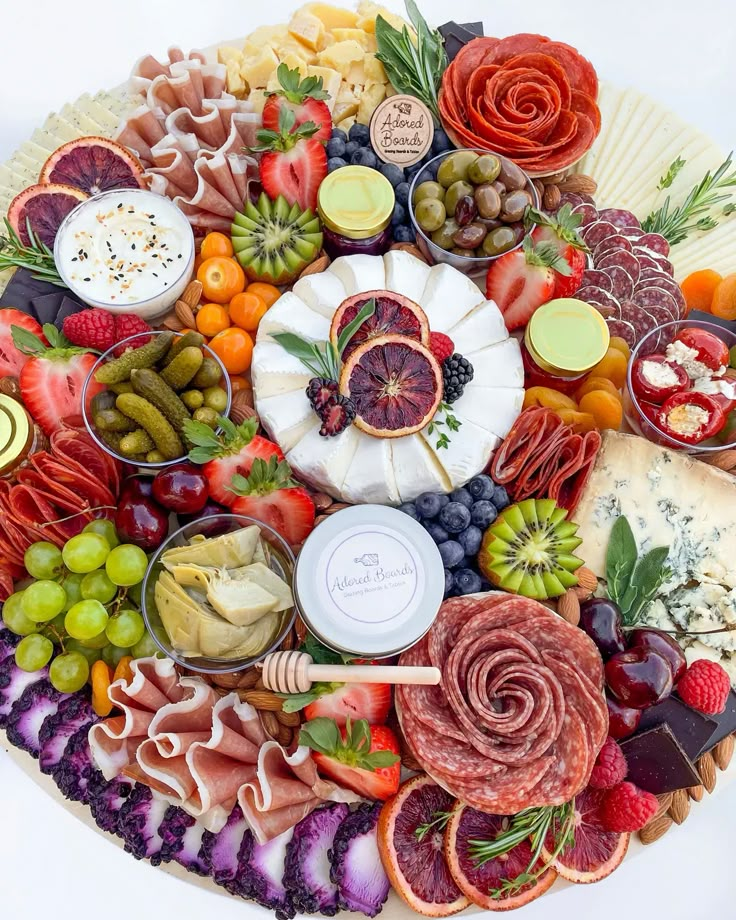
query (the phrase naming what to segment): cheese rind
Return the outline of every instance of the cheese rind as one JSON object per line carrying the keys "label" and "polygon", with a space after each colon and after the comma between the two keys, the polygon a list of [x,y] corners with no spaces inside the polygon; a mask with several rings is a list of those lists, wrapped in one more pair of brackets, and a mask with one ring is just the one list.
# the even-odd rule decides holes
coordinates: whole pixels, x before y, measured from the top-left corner
{"label": "cheese rind", "polygon": [[312,309],[293,292],[287,292],[265,313],[258,327],[257,341],[272,340],[272,333],[288,332],[293,333],[310,342],[318,342],[326,340],[329,335],[329,323],[325,317]]}

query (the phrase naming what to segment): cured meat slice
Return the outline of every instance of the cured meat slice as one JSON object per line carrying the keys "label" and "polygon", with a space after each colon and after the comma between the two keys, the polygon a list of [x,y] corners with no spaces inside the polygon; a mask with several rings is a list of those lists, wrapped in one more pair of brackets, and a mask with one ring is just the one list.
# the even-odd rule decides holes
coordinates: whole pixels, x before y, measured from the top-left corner
{"label": "cured meat slice", "polygon": [[572,208],[572,213],[580,215],[582,219],[581,227],[586,226],[598,220],[598,212],[595,206],[584,201],[581,202],[581,203]]}
{"label": "cured meat slice", "polygon": [[610,274],[599,269],[592,269],[586,269],[583,273],[581,281],[581,287],[587,287],[589,286],[603,289],[612,294],[613,283]]}
{"label": "cured meat slice", "polygon": [[588,247],[593,250],[604,240],[611,236],[618,236],[618,227],[607,221],[599,219],[585,227],[581,232],[582,237]]}
{"label": "cured meat slice", "polygon": [[619,233],[607,237],[600,242],[595,248],[593,255],[594,262],[610,251],[625,250],[632,253],[633,245],[628,238]]}
{"label": "cured meat slice", "polygon": [[605,208],[600,211],[600,219],[607,221],[615,226],[623,229],[627,228],[640,229],[641,227],[639,220],[632,212],[623,209]]}
{"label": "cured meat slice", "polygon": [[634,327],[638,342],[658,325],[657,321],[650,313],[637,303],[630,300],[624,300],[621,304],[621,319],[629,323]]}
{"label": "cured meat slice", "polygon": [[657,233],[645,233],[638,241],[638,246],[648,249],[666,258],[669,254],[670,246],[666,238]]}
{"label": "cured meat slice", "polygon": [[[635,302],[649,311],[658,323],[671,322],[679,318],[679,308],[677,302],[670,292],[658,286],[637,287],[633,298]],[[669,319],[664,318],[663,310],[667,311]]]}
{"label": "cured meat slice", "polygon": [[638,281],[640,270],[640,266],[637,257],[633,254],[622,249],[607,252],[596,260],[596,268],[603,270],[612,266],[617,266],[624,269],[628,273],[635,285]]}
{"label": "cured meat slice", "polygon": [[618,319],[607,319],[607,323],[610,335],[624,339],[632,350],[637,345],[637,336],[636,331],[632,324],[629,322]]}
{"label": "cured meat slice", "polygon": [[595,307],[607,318],[610,316],[618,318],[620,314],[620,306],[616,297],[611,293],[601,287],[587,285],[580,288],[576,293],[576,297]]}
{"label": "cured meat slice", "polygon": [[646,268],[641,271],[639,282],[636,287],[636,291],[655,287],[667,291],[674,299],[677,305],[679,314],[679,318],[685,318],[687,314],[687,305],[683,294],[679,285],[668,275],[659,270],[650,268]]}
{"label": "cured meat slice", "polygon": [[572,514],[575,510],[589,478],[592,473],[596,458],[601,445],[601,434],[597,431],[586,432],[583,437],[582,450],[577,456],[573,454],[569,463],[561,468],[550,482],[547,488],[547,493],[549,497],[554,499],[559,506],[565,508]]}
{"label": "cured meat slice", "polygon": [[566,191],[561,193],[559,208],[568,203],[573,209],[578,206],[586,203],[580,194]]}
{"label": "cured meat slice", "polygon": [[[610,279],[611,285],[611,293],[619,302],[631,298],[634,292],[634,282],[631,276],[623,267],[618,264],[614,264],[609,266],[602,270],[607,274]],[[621,318],[625,318],[621,310]]]}

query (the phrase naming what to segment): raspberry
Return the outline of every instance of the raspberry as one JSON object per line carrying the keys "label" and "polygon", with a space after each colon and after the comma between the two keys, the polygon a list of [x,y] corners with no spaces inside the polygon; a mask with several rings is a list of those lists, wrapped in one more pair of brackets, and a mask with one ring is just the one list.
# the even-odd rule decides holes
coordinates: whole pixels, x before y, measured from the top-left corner
{"label": "raspberry", "polygon": [[620,833],[633,832],[642,829],[657,813],[659,806],[656,796],[640,789],[631,782],[622,782],[607,792],[600,806],[600,819],[605,830]]}
{"label": "raspberry", "polygon": [[[120,314],[115,317],[115,341],[120,342],[131,336],[146,332],[151,331],[151,327],[141,318],[134,314]],[[142,338],[135,343],[135,348],[144,345],[149,340]],[[115,355],[118,356],[124,352],[125,348],[120,348],[115,350]]]}
{"label": "raspberry", "polygon": [[112,314],[102,309],[96,308],[89,308],[66,317],[63,322],[63,334],[72,344],[102,352],[106,351],[114,345],[117,340],[115,334],[115,320]]}
{"label": "raspberry", "polygon": [[439,362],[442,363],[454,353],[454,344],[448,335],[437,332],[430,332],[430,338],[429,349]]}
{"label": "raspberry", "polygon": [[318,412],[319,416],[323,423],[319,431],[321,437],[333,437],[339,434],[352,424],[356,415],[355,406],[349,398],[337,394],[328,399]]}
{"label": "raspberry", "polygon": [[682,700],[692,708],[709,715],[721,714],[725,709],[727,700],[730,690],[730,680],[726,671],[719,663],[704,659],[700,659],[692,662],[684,675],[677,684],[677,692]]}
{"label": "raspberry", "polygon": [[608,737],[597,757],[589,782],[590,787],[597,789],[610,789],[622,782],[627,774],[627,763],[622,750],[613,738]]}
{"label": "raspberry", "polygon": [[310,380],[306,392],[308,399],[314,410],[318,413],[328,402],[333,397],[338,394],[338,385],[336,381],[325,378],[314,377]]}

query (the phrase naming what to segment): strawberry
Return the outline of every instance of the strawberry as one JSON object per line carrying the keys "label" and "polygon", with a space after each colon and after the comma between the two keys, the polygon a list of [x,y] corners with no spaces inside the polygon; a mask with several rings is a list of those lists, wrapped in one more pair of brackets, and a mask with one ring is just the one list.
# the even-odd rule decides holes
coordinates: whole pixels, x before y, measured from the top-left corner
{"label": "strawberry", "polygon": [[194,463],[203,465],[203,471],[208,481],[210,497],[221,504],[232,506],[238,498],[231,489],[233,476],[237,474],[248,476],[255,459],[267,460],[274,456],[278,462],[284,459],[284,455],[276,444],[256,434],[258,423],[256,418],[248,419],[237,427],[228,419],[219,418],[222,435],[216,434],[208,425],[192,420],[184,423],[183,434],[192,447],[188,458]]}
{"label": "strawberry", "polygon": [[314,122],[309,121],[297,126],[295,113],[288,108],[282,106],[279,112],[279,131],[263,130],[258,132],[257,137],[261,145],[253,150],[262,153],[260,164],[260,176],[263,189],[267,196],[273,200],[282,194],[290,206],[297,203],[302,210],[310,209],[316,211],[319,186],[327,174],[327,157],[324,145],[313,136],[320,130]]}
{"label": "strawberry", "polygon": [[315,511],[314,503],[308,492],[291,478],[291,469],[286,461],[272,454],[269,460],[253,459],[250,474],[247,478],[239,474],[233,475],[231,488],[238,497],[231,506],[232,512],[253,518],[273,528],[292,546],[302,543],[314,527]]}
{"label": "strawberry", "polygon": [[281,63],[277,70],[277,77],[282,88],[267,98],[262,115],[263,127],[278,133],[281,108],[288,108],[295,114],[297,127],[310,121],[320,128],[314,135],[314,139],[325,143],[331,138],[332,121],[330,111],[325,101],[330,96],[323,88],[323,77],[310,76],[302,80],[298,69],[289,69],[288,65]]}
{"label": "strawberry", "polygon": [[441,364],[448,358],[454,354],[455,350],[454,344],[451,338],[443,333],[431,331],[430,334],[430,340],[429,349]]}
{"label": "strawberry", "polygon": [[582,215],[574,213],[570,205],[565,203],[554,217],[530,208],[526,216],[527,224],[537,224],[531,234],[535,243],[546,242],[552,243],[570,267],[570,274],[556,272],[553,298],[572,297],[580,286],[583,273],[586,267],[588,249],[578,231],[583,219]]}
{"label": "strawberry", "polygon": [[525,326],[537,308],[553,298],[557,273],[568,274],[572,271],[553,243],[543,242],[536,245],[528,234],[521,248],[503,255],[492,264],[488,272],[486,286],[486,295],[489,300],[494,300],[504,316],[506,326],[509,331]]}
{"label": "strawberry", "polygon": [[9,376],[18,376],[22,368],[28,360],[28,355],[17,348],[14,342],[12,331],[13,326],[24,329],[45,342],[41,325],[29,315],[14,308],[1,308],[0,313],[0,377]]}
{"label": "strawberry", "polygon": [[98,308],[92,308],[75,313],[66,317],[63,322],[63,333],[67,339],[75,345],[88,349],[104,352],[113,346],[118,340],[115,334],[115,316],[108,311]]}
{"label": "strawberry", "polygon": [[333,719],[321,718],[303,723],[298,742],[312,749],[315,763],[319,771],[342,786],[370,799],[384,801],[397,792],[400,779],[400,761],[398,741],[393,731],[385,726],[370,725],[364,718],[352,724],[349,716],[344,727],[340,728]]}
{"label": "strawberry", "polygon": [[[48,345],[33,333],[19,326],[12,326],[13,341],[20,352],[30,357],[21,370],[19,379],[21,396],[26,407],[48,436],[61,427],[66,419],[75,425],[82,425],[82,409],[81,396],[84,383],[96,361],[96,356],[79,347],[74,346],[51,324],[45,324],[43,329]],[[88,404],[95,395],[104,389],[104,385],[91,380],[86,393]]]}
{"label": "strawberry", "polygon": [[347,718],[363,718],[373,725],[386,723],[391,705],[391,687],[387,684],[368,684],[358,683],[336,684],[317,684],[312,685],[311,694],[317,687],[317,692],[324,691],[315,701],[308,703],[304,709],[304,714],[308,720],[325,717],[334,719],[339,726],[345,726]]}

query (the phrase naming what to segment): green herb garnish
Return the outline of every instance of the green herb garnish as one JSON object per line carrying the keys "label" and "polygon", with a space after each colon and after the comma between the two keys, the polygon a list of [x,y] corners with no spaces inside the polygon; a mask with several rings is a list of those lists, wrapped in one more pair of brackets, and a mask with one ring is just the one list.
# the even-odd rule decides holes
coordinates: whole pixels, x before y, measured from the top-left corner
{"label": "green herb garnish", "polygon": [[292,333],[275,333],[271,336],[291,355],[299,360],[315,376],[337,381],[339,377],[339,354],[331,342],[311,343]]}
{"label": "green herb garnish", "polygon": [[645,609],[654,599],[658,591],[671,575],[671,571],[665,564],[669,554],[669,547],[655,547],[640,558],[633,533],[626,517],[622,515],[616,521],[612,529],[608,545],[606,559],[606,575],[608,595],[621,609],[623,625],[628,628],[636,625]]}
{"label": "green herb garnish", "polygon": [[29,271],[34,279],[47,282],[66,289],[66,285],[62,280],[57,270],[52,251],[41,241],[35,235],[27,218],[26,225],[30,245],[25,245],[21,240],[6,218],[4,220],[6,235],[0,237],[0,272],[13,268],[23,268]]}
{"label": "green herb garnish", "polygon": [[678,156],[670,166],[666,174],[661,178],[659,183],[656,190],[660,191],[670,187],[673,183],[677,176],[686,164],[686,161]]}
{"label": "green herb garnish", "polygon": [[428,833],[434,831],[442,831],[446,826],[453,813],[452,811],[437,811],[432,814],[432,820],[417,827],[414,832],[417,841],[421,842]]}
{"label": "green herb garnish", "polygon": [[[457,432],[463,424],[452,413],[451,406],[445,402],[441,402],[438,407],[437,413],[427,429],[428,434],[436,433],[438,437],[436,444],[436,449],[447,449],[450,443],[450,439],[447,433],[438,429],[445,427],[452,432]],[[437,418],[440,412],[444,412],[444,420]]]}

